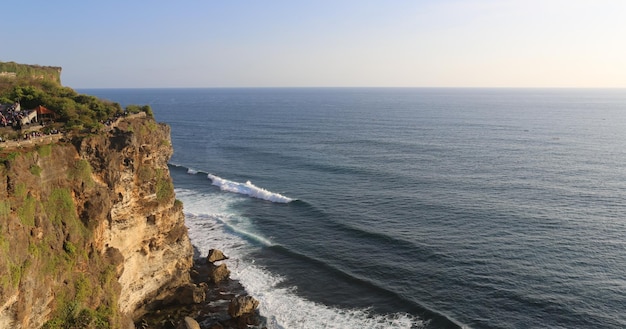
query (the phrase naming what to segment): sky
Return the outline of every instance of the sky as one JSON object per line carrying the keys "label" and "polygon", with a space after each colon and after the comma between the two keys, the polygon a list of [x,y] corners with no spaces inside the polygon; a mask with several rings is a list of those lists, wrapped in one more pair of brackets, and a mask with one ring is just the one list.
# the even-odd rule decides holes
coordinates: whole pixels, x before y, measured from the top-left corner
{"label": "sky", "polygon": [[559,87],[626,88],[626,0],[301,0],[179,0],[42,1],[20,0],[3,3],[0,24],[0,61],[63,67],[62,84],[75,88],[260,87]]}

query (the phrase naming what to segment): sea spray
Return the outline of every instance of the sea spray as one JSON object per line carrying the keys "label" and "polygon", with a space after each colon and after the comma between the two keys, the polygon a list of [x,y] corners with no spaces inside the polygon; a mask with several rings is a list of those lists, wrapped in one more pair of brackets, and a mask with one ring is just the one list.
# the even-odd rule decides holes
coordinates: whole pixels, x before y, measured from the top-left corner
{"label": "sea spray", "polygon": [[[151,104],[156,118],[170,125],[174,150],[170,168],[176,188],[191,188],[199,194],[198,207],[215,208],[214,198],[231,200],[235,216],[215,218],[225,237],[235,236],[257,254],[256,265],[287,278],[279,285],[297,287],[298,296],[346,310],[371,308],[380,314],[393,314],[402,311],[431,320],[429,328],[488,327],[626,328],[624,288],[626,226],[626,181],[623,177],[626,155],[621,144],[626,137],[626,95],[625,90],[392,88],[216,88],[202,89],[91,90],[92,94],[124,104]],[[243,183],[248,179],[260,186],[307,202],[277,204],[220,190],[207,179],[208,172]],[[230,228],[242,228],[272,241],[273,247],[269,249]],[[340,297],[347,290],[363,293],[360,301]],[[339,266],[343,272],[365,279],[365,285],[331,269]],[[326,280],[342,282],[346,290],[323,284]],[[187,199],[177,194],[187,212],[193,212]],[[313,263],[296,255],[304,254],[323,263]],[[186,175],[187,167],[200,170],[197,175]],[[213,239],[213,231],[202,230],[208,241]],[[298,254],[274,253],[283,247]],[[327,264],[329,269],[307,273]],[[282,267],[293,258],[293,268]],[[209,210],[198,215],[219,213]]]}
{"label": "sea spray", "polygon": [[206,177],[211,180],[213,185],[220,187],[221,190],[245,195],[277,203],[288,203],[294,200],[293,199],[267,190],[256,186],[249,181],[245,183],[240,183],[224,179],[215,175],[209,174]]}
{"label": "sea spray", "polygon": [[259,244],[251,244],[247,239],[247,235],[233,234],[233,228],[244,225],[245,219],[233,221],[242,215],[231,207],[237,203],[236,199],[227,195],[217,196],[212,194],[208,200],[206,195],[184,189],[177,189],[176,193],[185,205],[185,216],[192,242],[204,256],[210,248],[217,248],[225,252],[230,258],[227,262],[233,279],[239,280],[249,293],[261,302],[259,308],[261,315],[267,318],[267,327],[272,329],[293,328],[420,328],[425,326],[424,322],[414,316],[404,313],[397,313],[382,315],[363,308],[343,309],[312,302],[297,295],[296,287],[280,285],[285,281],[281,276],[273,273],[258,265],[249,255],[259,248]]}

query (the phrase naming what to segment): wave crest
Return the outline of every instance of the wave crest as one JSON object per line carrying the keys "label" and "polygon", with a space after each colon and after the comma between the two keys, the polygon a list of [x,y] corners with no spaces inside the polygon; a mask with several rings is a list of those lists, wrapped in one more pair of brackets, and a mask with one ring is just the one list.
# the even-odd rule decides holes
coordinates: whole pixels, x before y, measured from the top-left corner
{"label": "wave crest", "polygon": [[220,177],[208,173],[207,178],[212,180],[212,185],[218,186],[221,190],[236,193],[247,195],[251,197],[257,198],[277,203],[288,203],[294,200],[294,199],[267,190],[256,186],[249,181],[245,183],[240,183],[224,179]]}

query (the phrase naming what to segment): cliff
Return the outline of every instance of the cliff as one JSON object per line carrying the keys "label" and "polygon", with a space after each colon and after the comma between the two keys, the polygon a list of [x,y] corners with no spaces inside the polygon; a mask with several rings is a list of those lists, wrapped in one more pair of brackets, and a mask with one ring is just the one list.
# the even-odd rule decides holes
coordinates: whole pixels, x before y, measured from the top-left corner
{"label": "cliff", "polygon": [[0,78],[19,79],[33,80],[50,81],[60,84],[62,83],[60,79],[62,68],[60,67],[21,64],[13,62],[0,62]]}
{"label": "cliff", "polygon": [[55,82],[61,85],[61,68],[57,66],[47,66],[35,65],[21,64],[13,62],[0,62],[0,77],[18,79],[49,81]]}
{"label": "cliff", "polygon": [[172,153],[168,127],[144,115],[121,120],[115,127],[94,135],[73,138],[52,144],[27,146],[17,149],[0,149],[0,328],[133,328],[132,321],[143,315],[145,305],[154,300],[164,298],[178,287],[188,284],[193,252],[184,223],[181,204],[175,197],[167,163]]}

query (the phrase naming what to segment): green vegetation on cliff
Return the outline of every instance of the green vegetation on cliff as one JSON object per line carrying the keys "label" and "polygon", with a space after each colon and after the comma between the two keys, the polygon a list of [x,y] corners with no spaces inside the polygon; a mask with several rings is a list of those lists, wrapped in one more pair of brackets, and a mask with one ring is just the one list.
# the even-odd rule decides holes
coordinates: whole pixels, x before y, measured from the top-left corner
{"label": "green vegetation on cliff", "polygon": [[[117,304],[119,285],[116,280],[115,263],[94,249],[92,219],[81,218],[75,197],[80,195],[87,196],[100,193],[93,181],[91,165],[86,160],[67,158],[74,146],[66,144],[40,146],[34,150],[26,150],[2,157],[0,164],[0,260],[0,301],[18,290],[26,292],[35,301],[45,299],[45,291],[51,287],[55,295],[50,319],[45,323],[44,328],[117,328],[120,321]],[[46,184],[41,176],[46,172],[59,170],[55,166],[69,167],[66,180],[62,176]]]}
{"label": "green vegetation on cliff", "polygon": [[21,80],[42,81],[51,81],[60,84],[61,67],[44,66],[20,64],[13,62],[0,62],[0,77],[2,77],[6,80],[17,79]]}
{"label": "green vegetation on cliff", "polygon": [[[164,283],[163,287],[185,282],[185,252],[161,252],[171,244],[184,246],[186,230],[176,214],[182,211],[181,202],[175,200],[173,186],[165,164],[171,153],[168,127],[154,122],[150,106],[129,106],[125,111],[117,104],[78,93],[53,81],[0,77],[0,103],[7,104],[18,98],[24,110],[41,104],[59,115],[55,123],[76,132],[54,143],[42,138],[36,143],[0,143],[0,304],[5,307],[0,314],[0,327],[8,326],[20,328],[115,328],[128,327],[137,306],[133,293],[148,299],[158,292],[135,287],[133,279],[124,279],[124,273],[138,273],[135,262],[125,262],[126,257],[175,257],[176,261],[158,262],[174,269],[154,270],[155,266],[147,266],[146,278],[153,278],[156,273]],[[123,236],[131,223],[141,229],[148,220],[149,235],[133,236],[138,244],[127,248],[125,239],[113,239],[112,230]],[[115,129],[104,129],[103,122],[125,112],[130,113],[146,112],[147,116],[132,116],[115,121]],[[121,215],[119,203],[134,200],[132,212]],[[191,264],[191,244],[188,248],[175,249],[187,252]]]}
{"label": "green vegetation on cliff", "polygon": [[[102,127],[102,122],[124,113],[124,109],[117,103],[101,99],[90,95],[80,94],[71,88],[62,86],[59,78],[51,79],[35,78],[43,75],[47,76],[55,72],[60,76],[60,68],[18,64],[13,62],[5,63],[0,61],[0,104],[12,104],[19,101],[22,109],[33,109],[41,105],[55,112],[58,116],[57,121],[62,123],[66,129],[94,131]],[[130,105],[125,110],[129,113],[145,112],[152,117],[152,111],[149,105],[142,106]],[[2,75],[2,72],[19,72],[14,76]]]}
{"label": "green vegetation on cliff", "polygon": [[41,105],[53,111],[59,116],[57,120],[63,123],[66,128],[85,128],[89,130],[93,130],[102,126],[101,122],[124,112],[120,105],[116,103],[101,100],[94,96],[80,94],[68,87],[64,87],[54,83],[44,81],[44,82],[26,85],[21,83],[18,83],[8,88],[0,89],[0,102],[5,104],[19,101],[21,105],[22,109],[33,109]]}

